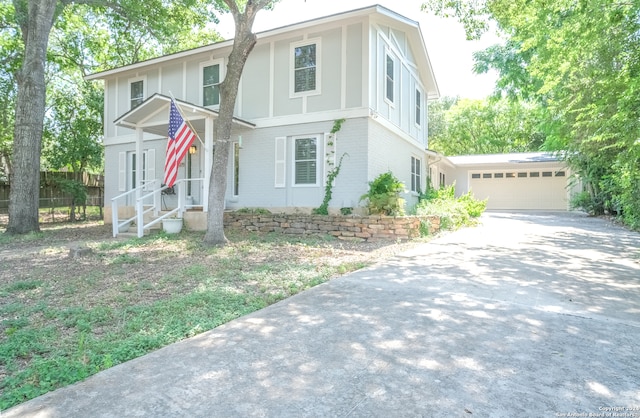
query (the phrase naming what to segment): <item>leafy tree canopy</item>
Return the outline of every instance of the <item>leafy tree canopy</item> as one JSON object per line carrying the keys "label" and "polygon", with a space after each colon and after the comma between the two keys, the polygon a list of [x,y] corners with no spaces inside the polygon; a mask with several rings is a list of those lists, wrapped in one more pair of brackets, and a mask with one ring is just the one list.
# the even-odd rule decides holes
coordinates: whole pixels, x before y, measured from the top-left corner
{"label": "leafy tree canopy", "polygon": [[424,6],[440,15],[456,16],[464,25],[470,37],[477,37],[493,22],[505,37],[505,45],[491,48],[476,55],[478,72],[494,69],[499,71],[498,91],[508,97],[535,100],[544,110],[548,135],[543,146],[548,149],[565,149],[571,166],[579,174],[594,204],[589,206],[594,213],[619,213],[629,225],[640,228],[640,169],[638,165],[640,128],[640,3],[620,0],[480,0],[473,2],[458,0],[445,1],[429,0]]}
{"label": "leafy tree canopy", "polygon": [[[446,155],[488,154],[535,151],[539,150],[546,137],[545,133],[541,129],[539,109],[533,104],[526,104],[522,102],[504,99],[496,100],[477,100],[465,99],[457,100],[453,106],[450,98],[444,98],[444,105],[439,101],[432,102],[429,106],[430,117],[439,122],[434,130],[430,129],[429,147]],[[449,108],[445,110],[448,104]]]}

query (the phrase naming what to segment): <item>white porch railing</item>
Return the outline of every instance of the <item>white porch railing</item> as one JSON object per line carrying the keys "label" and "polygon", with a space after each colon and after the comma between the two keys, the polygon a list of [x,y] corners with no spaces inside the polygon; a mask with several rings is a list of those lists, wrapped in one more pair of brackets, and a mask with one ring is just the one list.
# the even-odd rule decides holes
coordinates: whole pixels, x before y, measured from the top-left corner
{"label": "white porch railing", "polygon": [[[178,202],[178,206],[159,216],[162,209],[162,192],[170,188],[165,185],[155,189],[157,180],[151,181],[142,186],[119,195],[111,199],[112,205],[112,209],[113,237],[117,237],[119,230],[135,221],[138,237],[144,236],[144,231],[159,223],[164,219],[177,214],[178,217],[182,217],[184,212],[189,209],[197,207],[202,207],[204,205],[196,205],[191,202],[188,203],[186,197],[187,183],[204,182],[203,178],[196,179],[183,179],[176,181],[173,187],[177,190]],[[120,220],[118,211],[119,203],[134,193],[145,191],[151,189],[153,190],[137,198],[134,206],[135,212],[133,216],[124,220]],[[152,220],[146,224],[144,223],[145,215],[153,212]]]}

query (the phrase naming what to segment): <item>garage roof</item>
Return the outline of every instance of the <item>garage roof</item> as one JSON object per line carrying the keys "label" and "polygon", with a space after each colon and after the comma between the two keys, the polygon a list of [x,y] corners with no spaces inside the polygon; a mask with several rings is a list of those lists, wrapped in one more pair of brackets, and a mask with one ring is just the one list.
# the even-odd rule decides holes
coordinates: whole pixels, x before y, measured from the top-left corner
{"label": "garage roof", "polygon": [[476,165],[487,164],[499,164],[530,163],[553,162],[562,161],[562,157],[559,153],[543,152],[532,152],[530,153],[493,154],[477,155],[453,156],[447,158],[456,166]]}

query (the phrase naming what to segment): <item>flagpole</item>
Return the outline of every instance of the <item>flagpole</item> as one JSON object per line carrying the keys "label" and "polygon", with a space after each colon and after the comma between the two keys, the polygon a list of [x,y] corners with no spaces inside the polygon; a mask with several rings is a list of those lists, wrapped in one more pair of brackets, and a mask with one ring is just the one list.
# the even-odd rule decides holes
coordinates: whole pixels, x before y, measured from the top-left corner
{"label": "flagpole", "polygon": [[182,118],[196,136],[196,137],[202,145],[205,148],[205,144],[202,140],[199,135],[190,122],[185,116],[182,111],[179,104],[177,102],[171,91],[169,91],[172,101],[176,104],[176,108],[180,114]]}

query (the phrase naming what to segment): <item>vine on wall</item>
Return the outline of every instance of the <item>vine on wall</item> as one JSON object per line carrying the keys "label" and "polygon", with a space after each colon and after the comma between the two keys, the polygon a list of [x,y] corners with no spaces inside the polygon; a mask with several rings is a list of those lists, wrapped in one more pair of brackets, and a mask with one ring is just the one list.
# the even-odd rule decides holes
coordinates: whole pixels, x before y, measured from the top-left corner
{"label": "vine on wall", "polygon": [[[329,141],[327,143],[327,151],[325,154],[327,166],[332,166],[334,167],[327,172],[327,177],[325,187],[325,195],[322,204],[317,208],[313,210],[313,214],[328,215],[328,209],[329,203],[332,197],[332,191],[335,179],[338,175],[340,171],[344,157],[349,155],[347,153],[343,153],[339,160],[337,166],[335,163],[335,156],[336,134],[341,129],[342,125],[345,121],[345,119],[336,119],[334,123],[333,127],[330,133]],[[332,149],[329,151],[330,146]]]}

